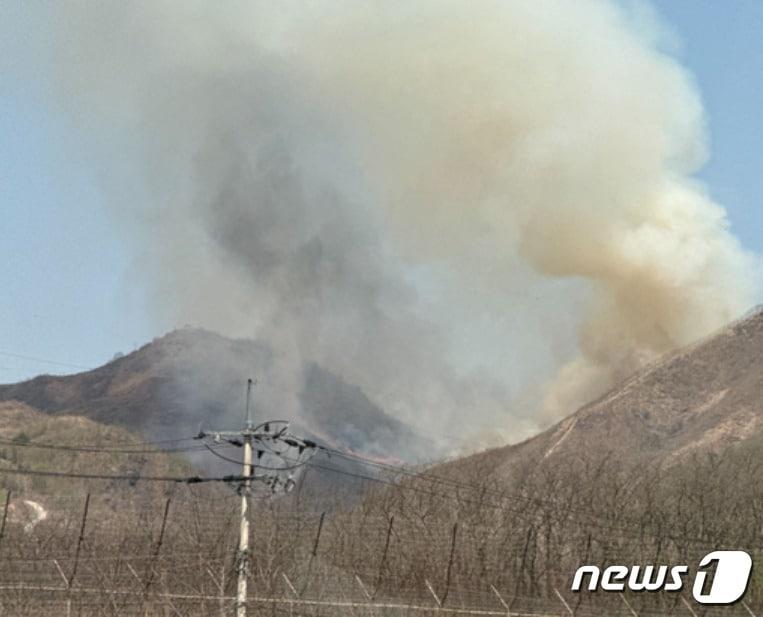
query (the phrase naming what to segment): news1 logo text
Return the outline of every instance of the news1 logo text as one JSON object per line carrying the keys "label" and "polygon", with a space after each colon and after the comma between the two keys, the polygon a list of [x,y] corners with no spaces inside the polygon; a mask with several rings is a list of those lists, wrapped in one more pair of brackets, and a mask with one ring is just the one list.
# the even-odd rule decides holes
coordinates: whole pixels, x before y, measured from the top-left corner
{"label": "news1 logo text", "polygon": [[[584,565],[577,569],[573,579],[572,592],[589,591],[622,592],[627,589],[634,592],[677,592],[682,590],[691,573],[688,565],[649,565],[641,566],[611,565],[602,570],[596,565]],[[698,564],[693,576],[692,593],[694,600],[700,604],[719,605],[733,604],[744,596],[748,586],[752,570],[752,559],[748,553],[740,550],[718,550],[705,555]]]}

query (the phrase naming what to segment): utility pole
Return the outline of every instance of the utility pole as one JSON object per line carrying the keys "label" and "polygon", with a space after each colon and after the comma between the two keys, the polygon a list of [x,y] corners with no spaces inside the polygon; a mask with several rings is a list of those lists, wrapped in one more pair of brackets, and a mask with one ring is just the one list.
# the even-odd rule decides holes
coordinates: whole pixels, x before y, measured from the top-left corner
{"label": "utility pole", "polygon": [[[252,379],[248,379],[247,383],[245,416],[243,429],[236,431],[201,431],[197,438],[213,437],[216,443],[223,441],[236,446],[243,446],[243,467],[239,490],[241,501],[239,545],[236,557],[237,573],[236,617],[247,617],[247,581],[250,570],[250,552],[249,548],[250,532],[250,501],[253,480],[265,482],[274,493],[278,488],[287,492],[295,485],[291,477],[284,483],[276,476],[255,476],[253,472],[253,443],[264,444],[271,454],[277,458],[284,454],[286,450],[278,451],[268,446],[282,445],[289,449],[297,449],[300,457],[305,450],[315,454],[317,446],[315,442],[288,433],[288,422],[283,420],[270,420],[255,426],[253,422],[251,404]],[[264,450],[258,449],[258,460],[262,455]],[[287,465],[287,469],[294,469],[294,465]]]}
{"label": "utility pole", "polygon": [[[249,507],[249,500],[251,495],[252,461],[252,446],[254,435],[251,405],[251,391],[254,383],[252,379],[248,379],[247,384],[244,427],[239,431],[210,431],[206,434],[214,437],[217,442],[223,439],[241,440],[243,444],[243,457],[242,480],[239,486],[239,493],[241,498],[239,543],[236,558],[237,580],[236,609],[236,617],[247,617],[247,580],[250,568],[249,563],[249,539],[250,534]],[[202,432],[200,438],[206,435]]]}
{"label": "utility pole", "polygon": [[247,579],[249,572],[249,500],[251,492],[252,458],[252,417],[250,401],[253,382],[250,378],[247,382],[246,405],[246,416],[244,429],[242,433],[244,450],[242,474],[244,478],[240,488],[241,496],[241,515],[240,524],[239,547],[237,558],[238,573],[237,594],[237,617],[246,617],[247,589]]}

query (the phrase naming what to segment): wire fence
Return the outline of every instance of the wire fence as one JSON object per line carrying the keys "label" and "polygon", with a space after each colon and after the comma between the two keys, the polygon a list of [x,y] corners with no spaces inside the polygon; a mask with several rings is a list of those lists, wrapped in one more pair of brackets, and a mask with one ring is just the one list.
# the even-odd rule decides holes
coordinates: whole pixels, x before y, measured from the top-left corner
{"label": "wire fence", "polygon": [[[579,533],[562,538],[567,530],[547,528],[533,536],[527,529],[543,529],[543,519],[493,518],[481,520],[454,519],[451,511],[422,511],[405,507],[383,512],[398,496],[392,494],[381,509],[354,507],[325,512],[299,508],[283,500],[255,501],[253,509],[248,607],[250,615],[346,615],[377,617],[411,615],[488,615],[593,617],[753,615],[758,610],[754,595],[728,609],[695,604],[687,594],[578,594],[570,592],[571,578],[581,559],[594,563],[615,563],[623,554],[645,556],[646,562],[680,559],[693,564],[711,547],[672,546],[661,538],[602,537],[595,541]],[[0,615],[142,615],[229,615],[234,613],[238,522],[237,495],[225,487],[196,487],[174,488],[160,499],[119,501],[104,491],[45,500],[44,516],[19,497],[4,509],[0,537]]]}

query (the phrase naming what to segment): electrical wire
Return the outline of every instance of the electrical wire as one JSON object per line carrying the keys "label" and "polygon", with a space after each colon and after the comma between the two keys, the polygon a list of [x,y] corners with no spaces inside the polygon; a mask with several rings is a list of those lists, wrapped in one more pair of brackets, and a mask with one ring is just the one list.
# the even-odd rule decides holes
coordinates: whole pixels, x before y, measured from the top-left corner
{"label": "electrical wire", "polygon": [[56,361],[12,352],[4,351],[0,351],[0,355],[2,356],[20,359],[46,364],[85,370],[93,370],[93,367],[86,366],[72,363]]}
{"label": "electrical wire", "polygon": [[430,481],[449,485],[460,488],[473,489],[483,491],[484,489],[473,485],[452,479],[439,476],[423,471],[416,471],[402,466],[398,466],[361,456],[357,454],[321,445],[317,445],[319,449],[329,454],[357,462],[367,465],[421,479],[426,479]]}
{"label": "electrical wire", "polygon": [[5,474],[51,477],[78,479],[109,480],[123,480],[135,483],[142,481],[195,484],[213,482],[240,482],[248,479],[240,475],[230,475],[215,477],[191,476],[147,476],[136,474],[132,475],[122,474],[92,474],[72,472],[60,472],[49,470],[7,469],[0,470],[0,475]]}
{"label": "electrical wire", "polygon": [[195,436],[184,438],[139,442],[121,447],[113,447],[88,445],[60,444],[45,442],[23,442],[15,440],[0,439],[0,445],[12,447],[21,447],[87,453],[116,453],[139,454],[158,454],[199,451],[205,448],[201,445],[185,446],[181,447],[160,449],[149,449],[144,446],[159,446],[163,444],[177,443],[195,440]]}

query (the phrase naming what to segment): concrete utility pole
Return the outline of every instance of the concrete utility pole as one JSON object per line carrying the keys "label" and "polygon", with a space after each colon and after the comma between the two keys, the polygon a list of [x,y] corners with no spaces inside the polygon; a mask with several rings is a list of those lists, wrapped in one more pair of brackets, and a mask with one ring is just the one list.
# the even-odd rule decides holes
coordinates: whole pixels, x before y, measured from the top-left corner
{"label": "concrete utility pole", "polygon": [[248,378],[246,400],[246,416],[245,425],[242,435],[244,443],[243,469],[242,474],[244,479],[241,485],[241,511],[239,545],[237,558],[238,566],[237,601],[237,617],[246,617],[247,589],[247,579],[249,572],[249,500],[251,492],[252,458],[252,416],[250,403],[251,391],[253,380]]}
{"label": "concrete utility pole", "polygon": [[[291,448],[298,450],[298,457],[306,450],[314,454],[318,447],[315,442],[288,433],[288,422],[283,420],[273,420],[264,422],[254,427],[251,405],[251,393],[254,383],[253,379],[248,379],[247,384],[245,417],[243,429],[236,431],[200,431],[198,439],[213,437],[216,443],[223,441],[236,446],[243,446],[243,467],[239,487],[239,492],[241,499],[240,532],[236,563],[238,577],[236,603],[236,617],[247,617],[247,581],[250,570],[250,552],[249,548],[250,532],[249,508],[253,480],[264,482],[274,493],[278,488],[287,492],[295,485],[290,476],[286,482],[280,481],[277,475],[255,476],[253,472],[253,443],[280,444],[287,447],[280,452],[265,446],[274,457],[278,458]],[[284,471],[294,469],[295,465],[285,465]],[[258,449],[258,460],[264,451]],[[283,470],[268,468],[277,472]],[[221,457],[232,462],[238,461]],[[307,463],[303,460],[298,466]],[[207,445],[209,451],[215,451]]]}
{"label": "concrete utility pole", "polygon": [[251,391],[254,383],[252,379],[248,379],[247,384],[245,418],[244,427],[239,431],[209,431],[208,435],[213,435],[217,441],[223,438],[240,438],[243,442],[243,464],[242,475],[243,479],[239,487],[241,500],[239,544],[236,558],[237,574],[236,617],[247,617],[247,581],[250,569],[249,562],[249,541],[250,537],[249,500],[251,494],[252,460],[252,446],[254,434],[251,405]]}

